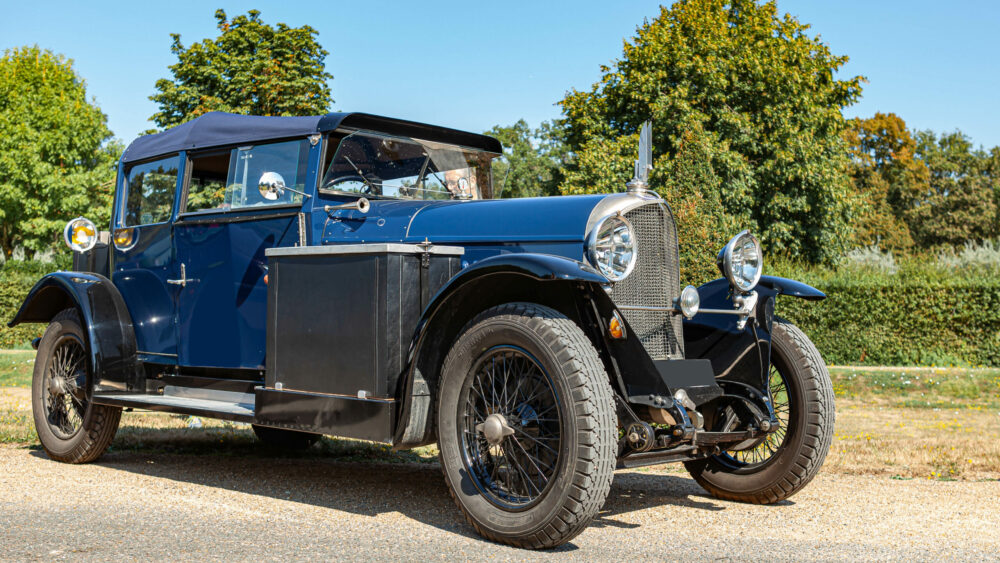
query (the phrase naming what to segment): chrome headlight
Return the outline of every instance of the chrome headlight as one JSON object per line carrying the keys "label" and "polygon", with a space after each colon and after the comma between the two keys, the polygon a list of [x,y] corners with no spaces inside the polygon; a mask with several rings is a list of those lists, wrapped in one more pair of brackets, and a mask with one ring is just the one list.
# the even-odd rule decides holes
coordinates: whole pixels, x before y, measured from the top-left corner
{"label": "chrome headlight", "polygon": [[720,252],[717,259],[718,265],[723,274],[738,291],[749,292],[758,284],[762,271],[762,252],[758,241],[749,231],[745,230],[730,240]]}
{"label": "chrome headlight", "polygon": [[98,239],[98,232],[96,227],[93,222],[88,219],[82,217],[78,217],[68,222],[64,230],[64,238],[66,243],[73,251],[80,252],[84,252],[88,251],[94,247]]}
{"label": "chrome headlight", "polygon": [[614,214],[603,218],[589,234],[587,241],[587,249],[588,257],[592,265],[598,268],[601,273],[611,281],[616,282],[625,279],[632,271],[635,265],[637,257],[637,249],[633,235],[633,228],[629,221],[619,214]]}

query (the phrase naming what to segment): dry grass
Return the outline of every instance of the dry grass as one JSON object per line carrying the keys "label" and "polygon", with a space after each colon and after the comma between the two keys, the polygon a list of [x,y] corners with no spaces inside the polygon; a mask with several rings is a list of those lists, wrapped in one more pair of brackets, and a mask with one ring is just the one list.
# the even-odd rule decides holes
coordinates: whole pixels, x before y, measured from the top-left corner
{"label": "dry grass", "polygon": [[[1000,479],[1000,370],[952,368],[869,368],[831,367],[837,403],[837,422],[834,441],[823,470],[840,473],[882,475],[900,479],[919,478],[950,480]],[[256,441],[249,425],[175,415],[125,412],[112,449],[122,451],[249,456],[290,455],[273,451]],[[30,405],[30,385],[33,351],[0,355],[0,442],[38,447]],[[319,446],[300,456],[391,462],[426,462],[436,460],[436,449],[432,447],[406,452],[393,452],[386,446],[359,441],[324,438]],[[681,466],[666,466],[659,470],[681,471]]]}
{"label": "dry grass", "polygon": [[1000,410],[970,407],[955,409],[917,408],[878,406],[858,400],[837,399],[837,421],[834,440],[823,470],[841,473],[886,475],[898,478],[963,479],[1000,479]]}

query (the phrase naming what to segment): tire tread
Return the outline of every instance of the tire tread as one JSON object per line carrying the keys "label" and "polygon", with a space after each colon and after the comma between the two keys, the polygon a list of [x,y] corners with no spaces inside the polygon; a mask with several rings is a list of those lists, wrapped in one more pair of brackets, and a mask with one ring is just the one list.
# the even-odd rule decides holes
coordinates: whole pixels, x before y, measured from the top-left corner
{"label": "tire tread", "polygon": [[[544,340],[551,343],[553,355],[562,361],[562,368],[572,389],[573,409],[577,414],[578,441],[581,445],[575,464],[569,494],[553,519],[535,533],[513,537],[494,533],[477,522],[461,503],[450,481],[449,492],[469,522],[479,534],[491,540],[521,548],[544,549],[561,545],[581,533],[601,509],[610,490],[615,465],[617,423],[608,376],[592,343],[572,320],[550,308],[530,303],[508,303],[484,311],[467,324],[462,333],[485,320],[499,318],[526,324]],[[445,367],[452,362],[458,347],[454,347],[444,362]]]}
{"label": "tire tread", "polygon": [[[777,481],[761,489],[748,492],[728,490],[718,486],[701,470],[692,470],[691,474],[699,484],[714,496],[720,499],[757,504],[772,504],[786,499],[804,488],[818,473],[831,446],[835,422],[835,407],[833,391],[828,370],[819,352],[804,332],[785,319],[775,317],[773,329],[774,338],[786,337],[796,357],[789,359],[793,363],[799,363],[805,376],[802,378],[807,412],[803,443],[787,472]],[[689,464],[688,468],[703,467]]]}
{"label": "tire tread", "polygon": [[[122,411],[121,407],[117,407],[95,404],[91,401],[89,405],[89,417],[85,418],[80,432],[84,432],[84,436],[69,452],[62,454],[51,451],[44,441],[40,440],[48,456],[53,460],[73,464],[80,464],[92,462],[101,456],[110,445],[117,431]],[[57,314],[50,323],[61,323],[68,320],[73,322],[82,330],[78,312],[74,309],[65,309]]]}

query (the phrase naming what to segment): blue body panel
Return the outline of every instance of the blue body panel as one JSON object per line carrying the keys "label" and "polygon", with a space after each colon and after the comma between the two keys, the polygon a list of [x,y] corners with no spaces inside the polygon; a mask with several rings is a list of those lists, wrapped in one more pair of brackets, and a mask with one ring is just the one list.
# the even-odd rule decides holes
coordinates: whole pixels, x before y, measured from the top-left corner
{"label": "blue body panel", "polygon": [[[129,252],[114,251],[114,280],[133,315],[140,353],[154,354],[162,363],[175,363],[180,366],[262,371],[265,361],[267,291],[264,279],[267,265],[264,253],[267,248],[299,244],[297,207],[177,216],[178,198],[172,223],[138,227],[139,241]],[[466,247],[461,266],[465,269],[494,256],[515,254],[552,255],[578,262],[584,259],[584,234],[592,209],[604,196],[468,201],[372,200],[368,214],[350,210],[326,212],[322,206],[356,199],[348,196],[314,194],[300,209],[306,213],[307,244],[340,244],[386,242],[430,242]],[[184,287],[166,284],[166,279],[180,279],[179,264],[184,263],[189,283]],[[318,171],[318,147],[310,163],[310,184]]]}
{"label": "blue body panel", "polygon": [[177,327],[179,332],[178,364],[182,366],[216,367],[264,370],[267,293],[264,281],[267,263],[264,253],[267,248],[289,246],[298,243],[297,217],[295,208],[289,212],[239,216],[244,221],[232,221],[233,217],[225,217],[215,222],[208,222],[206,217],[200,217],[197,223],[179,222],[174,226],[177,261],[186,264],[186,278],[193,280],[178,291]]}
{"label": "blue body panel", "polygon": [[177,336],[175,322],[176,290],[166,283],[167,279],[175,278],[177,273],[171,237],[173,226],[169,223],[136,227],[137,241],[134,247],[124,252],[113,246],[113,264],[111,278],[128,307],[133,318],[138,350],[144,353],[172,356],[177,354]]}

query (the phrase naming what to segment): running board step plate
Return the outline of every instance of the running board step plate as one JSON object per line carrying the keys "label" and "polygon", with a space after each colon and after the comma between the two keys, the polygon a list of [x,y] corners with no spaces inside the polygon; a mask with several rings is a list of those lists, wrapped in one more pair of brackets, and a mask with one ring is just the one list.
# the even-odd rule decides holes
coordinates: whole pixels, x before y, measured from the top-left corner
{"label": "running board step plate", "polygon": [[94,395],[93,401],[99,404],[181,414],[200,416],[252,423],[254,419],[254,404],[243,402],[230,402],[178,396],[162,395],[130,394],[111,394],[101,395]]}

